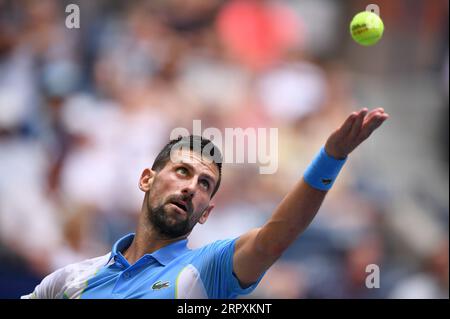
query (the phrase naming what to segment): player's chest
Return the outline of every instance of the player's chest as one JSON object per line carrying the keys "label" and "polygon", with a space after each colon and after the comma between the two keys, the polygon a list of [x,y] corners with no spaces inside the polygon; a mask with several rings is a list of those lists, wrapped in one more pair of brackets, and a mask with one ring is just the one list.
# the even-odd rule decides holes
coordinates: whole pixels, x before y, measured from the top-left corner
{"label": "player's chest", "polygon": [[183,267],[173,267],[156,266],[143,269],[128,269],[124,270],[112,269],[107,269],[100,273],[89,281],[87,286],[82,295],[82,298],[112,298],[117,299],[140,298],[150,299],[154,298],[159,299],[169,299],[176,298],[176,282],[177,276]]}

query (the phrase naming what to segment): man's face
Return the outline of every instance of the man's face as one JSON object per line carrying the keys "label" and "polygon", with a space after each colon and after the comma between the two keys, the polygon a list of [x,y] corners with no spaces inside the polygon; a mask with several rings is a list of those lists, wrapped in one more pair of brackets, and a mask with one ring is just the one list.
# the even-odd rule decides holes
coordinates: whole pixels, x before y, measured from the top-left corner
{"label": "man's face", "polygon": [[[200,154],[190,151],[180,151],[175,154],[177,159],[173,162],[169,160],[163,169],[158,172],[148,172],[154,174],[152,178],[148,180],[148,193],[146,205],[146,212],[151,223],[165,238],[176,238],[188,234],[197,222],[204,223],[213,207],[210,203],[211,196],[219,177],[219,171],[216,164],[203,160]],[[146,169],[141,178],[141,185],[145,179]]]}

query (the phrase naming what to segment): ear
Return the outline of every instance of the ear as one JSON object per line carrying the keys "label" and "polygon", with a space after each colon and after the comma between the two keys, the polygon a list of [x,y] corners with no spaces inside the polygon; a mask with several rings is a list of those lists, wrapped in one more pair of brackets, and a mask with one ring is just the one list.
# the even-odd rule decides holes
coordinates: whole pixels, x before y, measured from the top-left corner
{"label": "ear", "polygon": [[148,192],[150,189],[155,175],[156,175],[155,171],[152,170],[148,168],[146,168],[142,173],[139,182],[139,189],[144,192]]}
{"label": "ear", "polygon": [[204,211],[198,222],[201,224],[204,224],[208,218],[210,213],[213,209],[215,207],[214,204],[212,204],[208,206]]}

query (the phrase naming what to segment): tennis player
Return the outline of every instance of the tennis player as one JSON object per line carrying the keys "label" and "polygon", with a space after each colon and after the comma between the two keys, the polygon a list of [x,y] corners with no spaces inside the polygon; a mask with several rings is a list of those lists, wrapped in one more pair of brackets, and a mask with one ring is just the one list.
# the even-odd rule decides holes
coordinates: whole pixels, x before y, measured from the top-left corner
{"label": "tennis player", "polygon": [[[267,270],[311,223],[327,193],[331,188],[350,153],[389,117],[381,107],[368,112],[365,108],[351,114],[340,127],[330,135],[325,144],[304,173],[303,177],[284,198],[264,225],[233,239],[219,240],[198,249],[187,249],[187,239],[196,223],[204,224],[215,206],[211,201],[219,187],[221,179],[221,153],[210,141],[199,136],[183,137],[168,143],[156,158],[152,168],[144,169],[139,181],[139,188],[145,194],[136,232],[120,238],[106,255],[76,263],[57,270],[45,277],[32,293],[21,298],[232,298],[253,292]],[[205,147],[209,147],[208,157],[203,154]],[[174,147],[186,146],[173,151]]]}

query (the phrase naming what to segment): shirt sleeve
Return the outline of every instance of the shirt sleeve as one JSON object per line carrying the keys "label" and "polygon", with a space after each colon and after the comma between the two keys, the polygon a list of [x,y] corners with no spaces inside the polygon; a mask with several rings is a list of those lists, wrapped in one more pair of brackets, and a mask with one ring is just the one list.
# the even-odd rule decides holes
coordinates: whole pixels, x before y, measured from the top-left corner
{"label": "shirt sleeve", "polygon": [[87,284],[88,280],[94,276],[109,260],[110,255],[109,253],[103,256],[93,258],[69,265],[59,269],[45,277],[32,293],[22,296],[21,299],[54,299],[79,298]]}
{"label": "shirt sleeve", "polygon": [[244,288],[240,285],[239,281],[233,271],[233,258],[235,247],[235,243],[238,238],[223,240],[216,241],[209,245],[205,246],[202,255],[199,259],[203,260],[202,264],[200,267],[200,274],[209,298],[216,299],[224,299],[235,298],[239,295],[243,295],[251,293],[257,286],[263,277],[264,273],[258,278],[258,280],[249,286]]}
{"label": "shirt sleeve", "polygon": [[66,276],[64,276],[64,269],[62,268],[50,274],[43,279],[40,284],[36,286],[33,292],[27,295],[21,296],[21,299],[59,299],[63,298],[64,289]]}

